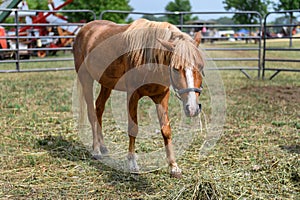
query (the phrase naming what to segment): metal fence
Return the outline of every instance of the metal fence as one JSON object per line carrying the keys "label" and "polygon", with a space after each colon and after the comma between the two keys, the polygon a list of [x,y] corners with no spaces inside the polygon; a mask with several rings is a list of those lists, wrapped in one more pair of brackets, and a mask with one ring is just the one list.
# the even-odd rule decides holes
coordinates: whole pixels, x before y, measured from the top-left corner
{"label": "metal fence", "polygon": [[[169,15],[178,16],[178,23],[175,25],[182,30],[188,32],[191,30],[200,30],[204,27],[209,30],[210,30],[212,34],[214,29],[223,30],[227,30],[231,29],[237,30],[241,29],[245,30],[249,33],[247,34],[236,37],[233,35],[228,36],[220,35],[208,34],[210,33],[203,34],[203,41],[212,43],[217,40],[225,41],[230,40],[239,40],[245,42],[255,41],[255,44],[251,45],[252,46],[245,45],[237,47],[228,47],[228,45],[223,45],[215,47],[212,46],[203,48],[210,58],[206,59],[218,62],[219,70],[239,70],[243,73],[249,78],[251,77],[247,72],[247,70],[253,70],[257,72],[257,77],[260,77],[261,67],[261,37],[258,33],[262,32],[262,16],[257,12],[252,11],[238,12],[165,12],[159,13],[135,12],[115,10],[106,10],[101,13],[99,17],[101,19],[105,19],[106,15],[113,14],[120,14],[141,15],[145,17],[152,16],[162,16]],[[238,15],[253,15],[257,17],[258,21],[257,23],[247,24],[192,24],[189,22],[184,21],[184,17],[187,15],[199,16],[207,18],[207,17],[214,18],[218,15],[223,17],[226,16],[232,16],[233,14]],[[230,57],[216,57],[217,52],[226,52],[235,52],[235,54],[231,54]],[[246,66],[241,64],[241,62],[250,63],[252,66]],[[247,51],[253,52],[250,56],[243,54]]]}
{"label": "metal fence", "polygon": [[[55,56],[57,52],[71,52],[72,48],[71,46],[77,32],[85,23],[70,23],[64,19],[56,16],[56,14],[73,13],[80,13],[84,12],[92,16],[93,20],[97,18],[94,12],[90,10],[41,10],[29,10],[7,9],[0,9],[0,11],[10,12],[14,20],[14,23],[1,23],[2,29],[4,28],[9,29],[9,32],[2,31],[2,35],[0,37],[0,73],[19,72],[49,71],[70,70],[74,69],[73,64],[68,63],[67,61],[72,61],[73,57],[71,53],[66,53],[62,55]],[[42,62],[50,62],[56,67],[42,67]],[[25,19],[30,15],[36,16],[32,21],[32,18]],[[21,15],[23,17],[23,21],[19,21]],[[40,63],[37,66],[33,63]],[[45,56],[49,54],[53,56]]]}
{"label": "metal fence", "polygon": [[[300,63],[299,56],[295,56],[291,58],[280,59],[269,56],[274,52],[290,52],[296,54],[300,51],[299,47],[292,46],[284,47],[272,46],[270,41],[283,39],[293,41],[298,40],[299,42],[300,37],[293,36],[291,30],[295,27],[295,23],[271,24],[267,23],[270,16],[277,14],[281,14],[285,15],[291,13],[297,14],[300,10],[273,12],[268,13],[264,18],[257,12],[250,11],[240,12],[162,12],[158,13],[136,12],[112,10],[106,10],[100,14],[99,19],[103,19],[110,14],[130,14],[130,16],[161,16],[170,15],[177,16],[178,21],[177,25],[181,30],[189,33],[193,31],[199,31],[205,26],[212,34],[214,29],[223,30],[237,30],[241,29],[246,30],[248,34],[236,36],[231,34],[223,35],[203,34],[202,42],[209,42],[213,45],[202,45],[203,48],[209,56],[208,60],[215,61],[221,70],[239,70],[250,78],[248,71],[255,71],[259,79],[261,75],[264,79],[267,71],[276,72],[269,78],[271,79],[282,71],[299,72],[299,67],[285,68],[279,66],[273,67],[273,63]],[[76,33],[69,31],[65,34],[60,35],[55,33],[61,26],[65,29],[84,26],[86,23],[63,23],[55,21],[49,22],[39,22],[35,21],[31,23],[19,21],[19,16],[30,13],[43,13],[43,16],[50,16],[58,12],[63,14],[69,12],[85,12],[91,15],[93,19],[97,18],[94,12],[90,10],[62,10],[58,11],[40,10],[32,10],[0,9],[2,11],[11,12],[14,17],[14,23],[3,23],[0,25],[12,30],[9,35],[0,36],[0,47],[3,41],[10,41],[10,46],[6,48],[0,48],[0,73],[7,72],[57,71],[73,69],[71,61],[73,60],[71,42],[66,45],[51,45],[51,41],[69,40],[72,41],[75,37]],[[255,15],[257,19],[257,23],[245,24],[233,24],[193,23],[184,21],[186,15],[200,16],[199,18],[212,18],[236,15]],[[275,27],[280,28],[284,27],[289,30],[289,34],[279,38],[275,37],[270,38],[267,34],[268,30]],[[54,54],[57,52],[67,52],[69,53],[57,56],[49,56],[42,58],[44,54]],[[238,40],[241,42],[235,48],[230,45],[228,40]],[[42,62],[51,62],[56,67],[42,67]],[[47,34],[37,34],[38,30],[43,30],[45,29],[49,30]],[[245,43],[256,41],[250,45]],[[52,27],[55,31],[49,31]],[[218,41],[215,46],[214,41]],[[225,56],[220,56],[223,52]],[[33,57],[28,60],[28,56]]]}
{"label": "metal fence", "polygon": [[[300,63],[300,47],[299,49],[300,41],[300,36],[294,36],[298,25],[300,28],[300,23],[296,24],[291,16],[295,16],[300,13],[300,10],[285,10],[287,11],[268,12],[264,18],[263,39],[263,47],[262,70],[262,78],[265,79],[267,70],[268,71],[274,72],[269,79],[273,78],[278,74],[283,71],[288,72],[300,72],[300,66],[298,63]],[[278,16],[278,15],[289,16],[289,20],[287,22],[281,21],[283,22],[271,24],[267,23],[269,18],[275,15]],[[280,29],[281,34],[273,36],[269,34],[269,30],[275,28]],[[287,63],[297,63],[297,66],[292,68],[281,67]],[[289,56],[285,56],[284,58],[278,58],[278,53],[284,53],[289,51]],[[276,41],[281,41],[286,43],[285,47],[276,45]],[[267,65],[268,64],[272,67],[268,67]],[[275,56],[273,55],[276,51]]]}

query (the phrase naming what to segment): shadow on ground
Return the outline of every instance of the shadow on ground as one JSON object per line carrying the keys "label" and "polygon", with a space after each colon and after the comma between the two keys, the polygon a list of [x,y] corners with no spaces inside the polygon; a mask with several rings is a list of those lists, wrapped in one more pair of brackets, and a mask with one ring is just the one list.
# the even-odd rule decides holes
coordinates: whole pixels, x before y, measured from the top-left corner
{"label": "shadow on ground", "polygon": [[299,145],[295,144],[297,145],[281,145],[280,147],[281,149],[286,151],[290,153],[293,153],[300,154],[300,145]]}
{"label": "shadow on ground", "polygon": [[134,191],[144,192],[151,193],[155,192],[154,188],[152,188],[152,182],[148,180],[148,178],[144,176],[140,175],[135,175],[128,173],[118,171],[105,165],[99,161],[92,158],[91,154],[83,144],[75,140],[65,138],[61,136],[51,136],[51,135],[39,140],[38,140],[36,144],[36,148],[40,148],[48,151],[51,156],[55,158],[65,159],[74,162],[79,161],[83,161],[94,167],[98,172],[106,175],[102,176],[107,180],[103,180],[105,183],[116,186],[121,185],[128,184],[129,190]]}

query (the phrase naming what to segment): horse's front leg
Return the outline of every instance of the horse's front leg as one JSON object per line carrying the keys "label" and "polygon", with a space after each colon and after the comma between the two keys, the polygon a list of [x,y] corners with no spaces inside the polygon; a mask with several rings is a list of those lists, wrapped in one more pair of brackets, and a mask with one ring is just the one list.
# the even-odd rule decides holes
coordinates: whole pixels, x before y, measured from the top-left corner
{"label": "horse's front leg", "polygon": [[171,176],[176,178],[180,178],[182,177],[182,173],[176,162],[174,153],[173,148],[171,134],[171,130],[170,123],[168,115],[168,103],[170,92],[169,94],[169,91],[163,95],[152,97],[152,100],[156,103],[156,107],[159,120],[161,128],[161,132],[164,139],[165,148],[167,157],[168,163],[170,167],[170,172]]}
{"label": "horse's front leg", "polygon": [[137,111],[138,106],[138,102],[140,98],[140,97],[137,92],[135,92],[131,95],[128,94],[128,101],[127,99],[128,105],[128,126],[129,144],[128,161],[129,165],[129,169],[131,173],[136,173],[139,171],[139,167],[137,163],[137,157],[135,153],[135,140],[138,133]]}

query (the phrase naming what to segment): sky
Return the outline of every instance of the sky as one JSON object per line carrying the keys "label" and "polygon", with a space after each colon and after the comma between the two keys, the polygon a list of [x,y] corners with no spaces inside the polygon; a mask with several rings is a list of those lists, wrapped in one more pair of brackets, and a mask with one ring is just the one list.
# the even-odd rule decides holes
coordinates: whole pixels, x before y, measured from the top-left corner
{"label": "sky", "polygon": [[[133,7],[135,11],[139,11],[156,12],[163,12],[166,6],[171,0],[152,0],[148,1],[144,0],[130,0],[129,4]],[[192,7],[192,11],[224,11],[224,6],[222,3],[223,0],[190,0],[190,3]]]}
{"label": "sky", "polygon": [[[165,12],[165,8],[168,3],[174,0],[130,0],[130,4],[136,12],[140,11],[141,12]],[[223,12],[225,11],[224,6],[225,6],[222,2],[225,0],[189,0],[192,7],[192,11],[204,12],[215,11],[219,11]],[[213,19],[217,19],[221,17],[230,17],[231,19],[232,15],[230,14],[218,14],[220,15],[214,14],[205,14],[201,15],[198,15],[199,19],[206,20]],[[130,15],[133,19],[137,19],[138,18],[142,16],[140,15]],[[279,1],[278,0],[274,0],[271,2],[275,3]],[[271,15],[270,19],[275,19]]]}
{"label": "sky", "polygon": [[[130,4],[134,9],[134,11],[151,12],[164,12],[166,6],[171,0],[130,0]],[[222,3],[223,0],[190,0],[190,3],[192,7],[192,11],[225,11],[224,6]],[[214,15],[208,14],[210,15],[204,15],[200,17],[203,19],[216,19],[220,17],[222,17],[222,15]],[[136,18],[135,16],[131,15],[131,17]]]}

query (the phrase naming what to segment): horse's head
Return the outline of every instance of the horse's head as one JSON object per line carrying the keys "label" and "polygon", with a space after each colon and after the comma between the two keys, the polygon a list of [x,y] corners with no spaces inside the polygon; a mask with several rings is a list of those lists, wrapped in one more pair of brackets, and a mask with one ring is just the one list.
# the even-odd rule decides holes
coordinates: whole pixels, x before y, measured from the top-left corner
{"label": "horse's head", "polygon": [[170,74],[170,82],[180,100],[182,101],[184,110],[187,117],[192,117],[197,116],[201,110],[201,105],[198,100],[198,98],[202,91],[202,79],[204,63],[201,52],[199,51],[198,46],[201,39],[200,34],[196,34],[194,40],[185,34],[176,33],[172,40],[166,41],[160,40],[160,43],[165,47],[172,52],[171,54],[169,70]]}

